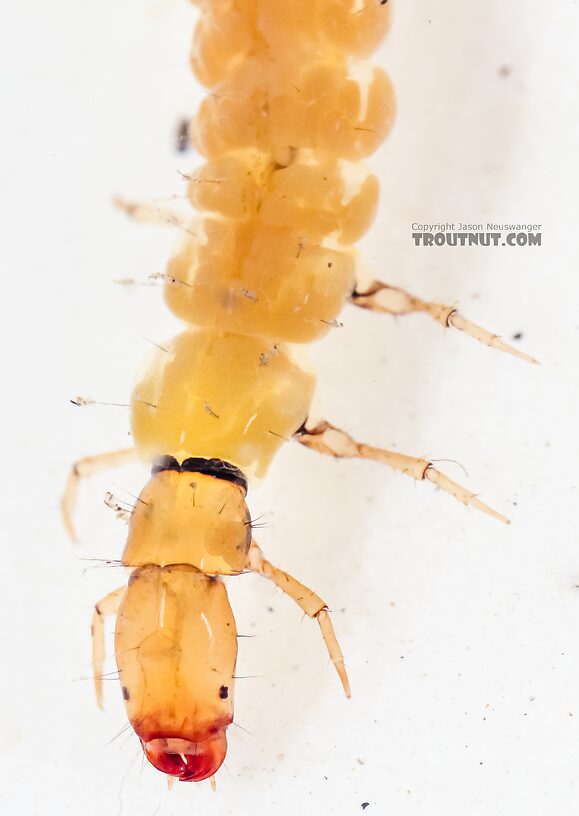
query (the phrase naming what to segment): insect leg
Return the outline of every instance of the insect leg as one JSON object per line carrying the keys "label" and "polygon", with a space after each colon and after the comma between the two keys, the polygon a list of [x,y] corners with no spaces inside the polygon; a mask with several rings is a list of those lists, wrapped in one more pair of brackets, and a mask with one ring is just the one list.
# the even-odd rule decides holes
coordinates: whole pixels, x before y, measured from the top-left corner
{"label": "insect leg", "polygon": [[74,542],[78,541],[73,519],[79,483],[81,479],[91,476],[108,469],[119,466],[131,461],[136,456],[134,447],[82,458],[74,463],[69,474],[61,504],[62,517],[64,526],[69,536]]}
{"label": "insect leg", "polygon": [[508,519],[479,500],[477,496],[456,483],[435,468],[432,463],[425,459],[413,457],[386,449],[374,447],[354,440],[350,435],[323,420],[310,429],[302,428],[293,436],[299,443],[315,451],[338,458],[358,458],[378,461],[419,481],[427,479],[466,505],[479,510],[506,524],[510,523]]}
{"label": "insect leg", "polygon": [[344,658],[335,634],[326,603],[316,594],[287,573],[279,569],[266,560],[258,545],[252,540],[248,556],[248,568],[270,580],[286,594],[292,598],[309,617],[315,618],[318,622],[331,659],[341,680],[346,696],[350,698],[350,687],[344,663]]}
{"label": "insect leg", "polygon": [[402,290],[379,281],[374,281],[364,291],[355,291],[351,297],[351,302],[355,305],[372,311],[394,315],[403,315],[415,312],[424,312],[444,327],[452,327],[465,333],[479,342],[490,347],[510,354],[530,363],[538,364],[537,360],[507,344],[498,336],[479,326],[467,320],[458,313],[455,307],[424,301]]}
{"label": "insect leg", "polygon": [[124,586],[111,592],[97,603],[94,610],[91,632],[92,636],[93,670],[96,697],[98,706],[102,709],[103,707],[102,695],[103,687],[102,679],[105,655],[104,617],[116,614],[118,610],[125,588]]}

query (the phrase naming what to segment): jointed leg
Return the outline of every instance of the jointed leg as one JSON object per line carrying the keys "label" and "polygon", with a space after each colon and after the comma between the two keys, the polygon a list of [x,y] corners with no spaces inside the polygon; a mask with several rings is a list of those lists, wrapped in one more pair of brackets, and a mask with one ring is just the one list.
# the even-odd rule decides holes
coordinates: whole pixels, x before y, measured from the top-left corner
{"label": "jointed leg", "polygon": [[350,697],[350,687],[344,663],[344,659],[336,637],[326,604],[320,597],[289,574],[277,568],[264,558],[262,551],[256,543],[252,541],[248,557],[248,567],[274,583],[286,594],[292,598],[309,617],[317,619],[331,659],[341,680],[346,696]]}
{"label": "jointed leg", "polygon": [[537,360],[507,344],[498,336],[467,320],[460,315],[454,307],[425,301],[411,295],[403,290],[375,280],[367,289],[353,292],[351,300],[354,305],[374,311],[395,315],[404,315],[413,312],[424,312],[445,327],[453,327],[464,332],[479,342],[495,349],[508,353],[528,362],[537,364]]}
{"label": "jointed leg", "polygon": [[105,656],[104,616],[115,615],[118,611],[125,587],[123,586],[107,595],[96,604],[93,619],[91,632],[92,636],[93,666],[93,671],[96,697],[98,706],[103,709],[102,694],[102,678]]}
{"label": "jointed leg", "polygon": [[123,465],[133,460],[135,456],[135,448],[129,448],[83,458],[74,463],[68,478],[63,498],[61,502],[61,508],[64,526],[72,541],[77,542],[77,537],[73,519],[79,483],[81,479],[111,468]]}
{"label": "jointed leg", "polygon": [[466,490],[433,467],[432,463],[425,459],[417,458],[358,442],[346,433],[324,420],[311,429],[301,428],[294,436],[299,443],[318,452],[338,458],[360,458],[378,461],[419,481],[427,479],[466,505],[477,509],[508,525],[509,520],[489,507],[478,499],[476,495]]}

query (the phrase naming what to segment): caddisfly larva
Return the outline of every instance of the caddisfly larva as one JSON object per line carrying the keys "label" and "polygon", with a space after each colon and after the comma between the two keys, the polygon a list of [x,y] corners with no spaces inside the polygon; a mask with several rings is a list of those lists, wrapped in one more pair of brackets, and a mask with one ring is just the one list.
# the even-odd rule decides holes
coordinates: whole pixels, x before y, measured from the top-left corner
{"label": "caddisfly larva", "polygon": [[[379,281],[362,290],[357,284],[354,245],[371,225],[378,201],[378,181],[362,164],[385,139],[394,119],[394,90],[380,68],[357,69],[378,45],[388,29],[389,9],[384,0],[201,0],[192,61],[196,76],[210,91],[191,126],[194,145],[207,162],[188,179],[189,198],[201,217],[194,230],[184,229],[183,245],[163,276],[166,305],[187,325],[183,332],[154,351],[150,366],[132,392],[131,423],[135,448],[83,459],[74,466],[63,504],[66,526],[74,537],[72,511],[79,478],[137,456],[152,463],[152,472],[133,509],[122,563],[132,570],[128,586],[114,590],[96,605],[93,624],[93,657],[98,704],[102,704],[103,617],[116,614],[115,653],[128,717],[151,764],[172,778],[197,781],[214,776],[226,756],[226,729],[232,721],[237,640],[235,623],[222,578],[250,570],[274,582],[318,625],[347,697],[351,688],[325,600],[268,561],[253,538],[246,496],[249,477],[264,476],[278,449],[288,438],[329,457],[374,459],[419,481],[429,480],[456,499],[505,523],[509,520],[435,468],[430,461],[361,443],[327,421],[307,424],[315,379],[293,360],[290,345],[310,343],[326,335],[346,304],[394,315],[419,311],[492,347],[534,361],[459,315],[454,307],[428,302]],[[135,217],[183,226],[179,219],[144,206],[120,204]],[[106,500],[121,517],[125,511],[111,496]]]}

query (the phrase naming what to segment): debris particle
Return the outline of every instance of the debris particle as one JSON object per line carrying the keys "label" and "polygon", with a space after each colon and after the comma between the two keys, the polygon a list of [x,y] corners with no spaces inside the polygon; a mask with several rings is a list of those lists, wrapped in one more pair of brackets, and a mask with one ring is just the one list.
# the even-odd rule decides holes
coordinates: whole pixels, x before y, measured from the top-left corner
{"label": "debris particle", "polygon": [[104,500],[105,505],[114,511],[117,519],[127,522],[130,520],[131,512],[122,506],[111,492],[106,492]]}
{"label": "debris particle", "polygon": [[77,396],[73,399],[70,399],[70,402],[78,407],[83,407],[96,404],[96,401],[90,398],[86,398],[81,396]]}
{"label": "debris particle", "polygon": [[259,359],[259,364],[261,368],[268,365],[271,358],[280,353],[279,347],[275,344],[270,351],[261,353]]}
{"label": "debris particle", "polygon": [[190,121],[187,119],[182,119],[178,125],[176,146],[178,152],[186,152],[190,146]]}
{"label": "debris particle", "polygon": [[207,402],[208,401],[205,401],[204,406],[204,410],[211,416],[215,418],[219,418],[219,417],[212,409]]}
{"label": "debris particle", "polygon": [[248,299],[256,301],[258,300],[256,293],[252,291],[246,289],[241,287],[240,292],[241,294]]}

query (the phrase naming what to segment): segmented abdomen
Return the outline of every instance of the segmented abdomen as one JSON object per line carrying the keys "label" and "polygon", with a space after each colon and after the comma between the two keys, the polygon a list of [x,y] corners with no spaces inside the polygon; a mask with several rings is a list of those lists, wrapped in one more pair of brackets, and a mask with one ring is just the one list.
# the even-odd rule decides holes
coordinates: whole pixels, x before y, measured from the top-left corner
{"label": "segmented abdomen", "polygon": [[279,445],[301,426],[307,415],[315,381],[291,360],[284,343],[308,343],[326,334],[355,287],[355,256],[352,245],[369,227],[378,201],[378,181],[362,167],[362,160],[377,148],[391,127],[394,111],[393,90],[384,72],[359,62],[378,45],[388,26],[388,8],[377,0],[206,0],[196,29],[192,63],[198,79],[210,89],[192,126],[194,145],[208,160],[189,180],[189,198],[201,217],[169,265],[165,291],[167,304],[178,317],[202,330],[189,329],[157,355],[133,396],[133,434],[142,455],[217,456],[262,476]]}

